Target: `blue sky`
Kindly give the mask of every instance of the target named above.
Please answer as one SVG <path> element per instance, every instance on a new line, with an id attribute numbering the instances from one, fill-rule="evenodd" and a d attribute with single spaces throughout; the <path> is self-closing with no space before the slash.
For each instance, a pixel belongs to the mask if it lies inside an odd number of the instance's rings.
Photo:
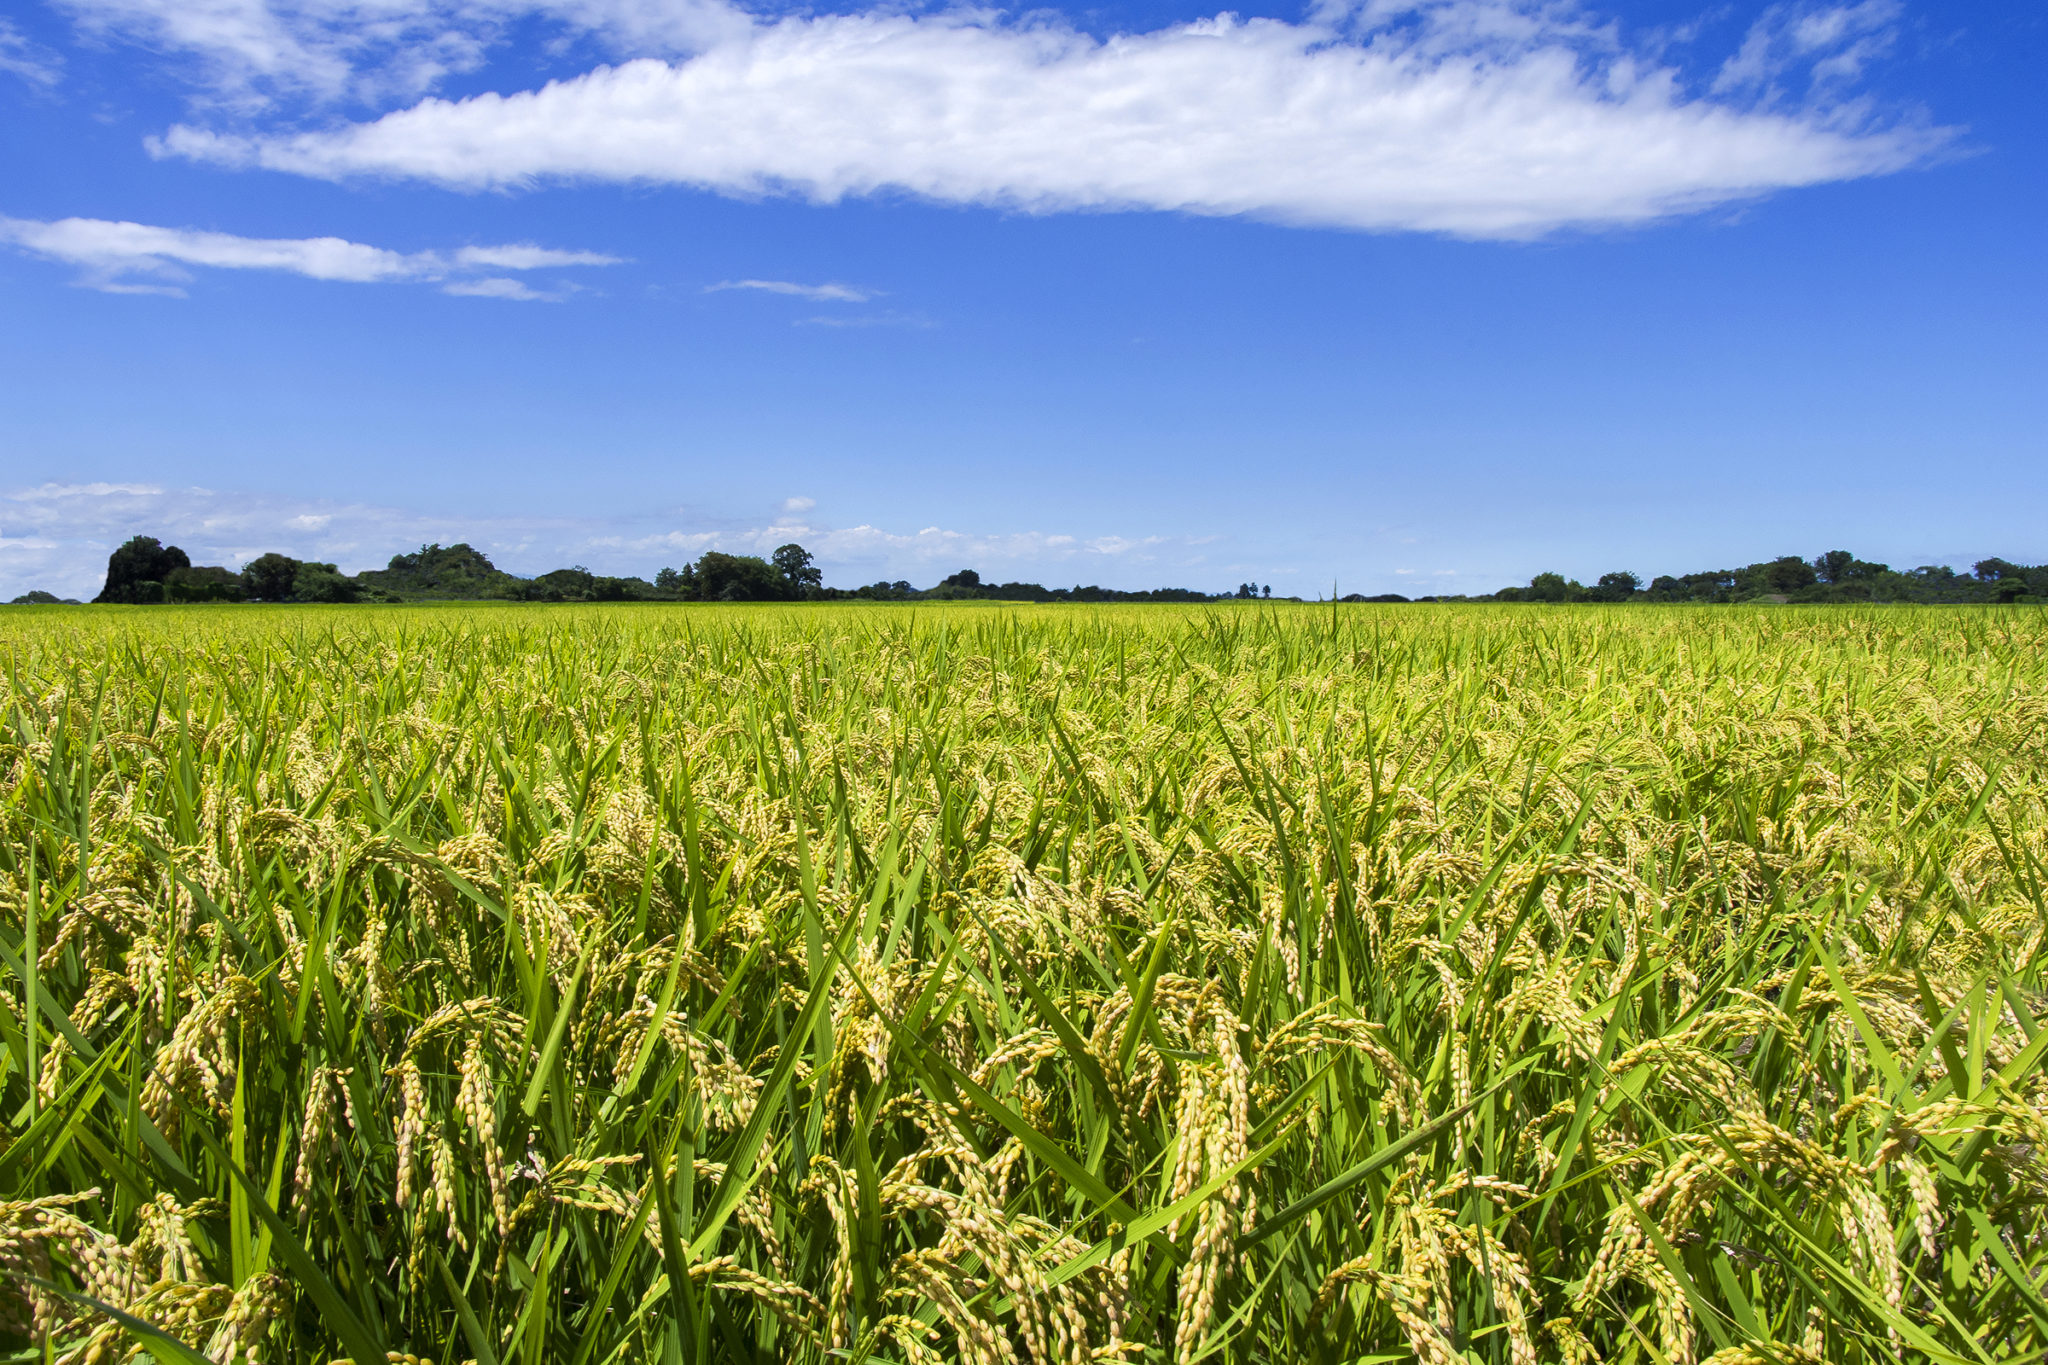
<path id="1" fill-rule="evenodd" d="M 2038 91 L 2048 10 L 1987 0 L 1735 1 L 1387 0 L 1217 11 L 1162 2 L 1003 12 L 928 5 L 792 10 L 699 0 L 20 0 L 0 11 L 0 600 L 33 587 L 90 596 L 113 544 L 143 531 L 225 564 L 274 548 L 360 570 L 427 541 L 471 540 L 518 573 L 574 564 L 645 575 L 711 548 L 758 552 L 798 539 L 838 585 L 952 572 L 1126 586 L 1272 584 L 1276 593 L 1485 591 L 1536 573 L 1681 572 L 1842 546 L 1895 565 L 2048 558 L 2047 125 Z"/>

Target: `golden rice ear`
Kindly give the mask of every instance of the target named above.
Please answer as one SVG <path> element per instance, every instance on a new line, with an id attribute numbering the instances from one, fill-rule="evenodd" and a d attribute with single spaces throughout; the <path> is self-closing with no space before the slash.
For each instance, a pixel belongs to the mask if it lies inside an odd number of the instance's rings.
<path id="1" fill-rule="evenodd" d="M 494 1223 L 500 1236 L 507 1234 L 511 1226 L 511 1207 L 503 1150 L 500 1144 L 495 1099 L 495 1086 L 484 1052 L 483 1034 L 474 1032 L 469 1038 L 462 1057 L 455 1108 L 470 1131 L 486 1177 Z"/>

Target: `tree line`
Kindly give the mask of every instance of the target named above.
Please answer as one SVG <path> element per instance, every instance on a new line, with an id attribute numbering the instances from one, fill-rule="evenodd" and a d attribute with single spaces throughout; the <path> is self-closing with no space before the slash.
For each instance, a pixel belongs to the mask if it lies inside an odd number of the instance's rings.
<path id="1" fill-rule="evenodd" d="M 93 602 L 120 604 L 232 602 L 335 603 L 455 600 L 542 602 L 680 601 L 719 602 L 983 600 L 1110 602 L 1135 601 L 1202 602 L 1230 596 L 1174 587 L 1135 592 L 1092 586 L 1049 588 L 1032 582 L 984 583 L 975 570 L 960 571 L 923 590 L 904 580 L 882 581 L 851 589 L 827 587 L 811 553 L 797 543 L 785 544 L 766 557 L 710 551 L 679 567 L 663 567 L 653 578 L 601 575 L 579 564 L 528 578 L 505 572 L 474 546 L 430 544 L 392 557 L 385 568 L 346 576 L 332 563 L 299 560 L 279 553 L 259 555 L 237 571 L 218 566 L 194 566 L 184 549 L 139 534 L 110 554 L 105 584 Z M 16 599 L 16 603 L 57 603 L 55 595 L 37 591 Z M 1256 596 L 1253 585 L 1240 585 L 1236 597 Z"/>
<path id="2" fill-rule="evenodd" d="M 297 602 L 325 603 L 487 600 L 537 602 L 681 601 L 727 602 L 972 600 L 1085 603 L 1274 600 L 1270 585 L 1243 583 L 1225 593 L 1173 587 L 1132 591 L 1089 585 L 1051 588 L 1032 582 L 985 582 L 975 570 L 963 569 L 922 590 L 905 580 L 881 581 L 851 589 L 827 587 L 811 553 L 793 542 L 764 557 L 709 551 L 679 568 L 665 567 L 652 577 L 598 575 L 580 564 L 527 578 L 506 572 L 470 544 L 431 545 L 393 556 L 385 568 L 346 576 L 332 564 L 267 552 L 238 569 L 195 565 L 181 548 L 139 534 L 112 552 L 97 603 Z M 1653 577 L 1647 584 L 1631 570 L 1606 573 L 1589 586 L 1554 572 L 1538 573 L 1528 584 L 1472 596 L 1344 595 L 1342 602 L 1730 603 L 1739 602 L 1828 603 L 2014 603 L 2048 600 L 2048 565 L 2025 565 L 1994 557 L 1977 561 L 1967 574 L 1939 564 L 1901 570 L 1833 549 L 1815 557 L 1784 556 L 1738 568 Z M 15 605 L 63 601 L 45 591 L 14 598 Z"/>
<path id="3" fill-rule="evenodd" d="M 1946 565 L 1925 565 L 1902 571 L 1837 548 L 1812 558 L 1786 556 L 1741 567 L 1653 577 L 1647 585 L 1633 571 L 1610 572 L 1588 585 L 1553 572 L 1536 575 L 1527 586 L 1505 588 L 1490 596 L 1494 601 L 1559 602 L 1728 603 L 1732 602 L 1989 604 L 2048 601 L 2048 565 L 2025 565 L 1994 557 L 1977 561 L 1966 574 Z"/>

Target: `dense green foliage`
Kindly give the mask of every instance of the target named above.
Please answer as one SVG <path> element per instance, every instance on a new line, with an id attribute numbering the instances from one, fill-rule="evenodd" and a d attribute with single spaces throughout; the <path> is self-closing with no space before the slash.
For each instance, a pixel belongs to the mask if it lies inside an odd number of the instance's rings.
<path id="1" fill-rule="evenodd" d="M 1301 607 L 840 609 L 22 610 L 0 625 L 0 1348 L 19 1360 L 114 1358 L 147 1323 L 160 1359 L 540 1361 L 1060 1361 L 1794 1363 L 2032 1360 L 2048 1346 L 2048 1110 L 2041 982 L 2048 827 L 2048 613 Z"/>
<path id="2" fill-rule="evenodd" d="M 176 572 L 190 568 L 190 559 L 181 548 L 163 546 L 156 538 L 138 535 L 116 549 L 110 556 L 106 581 L 102 591 L 95 600 L 102 603 L 160 602 L 166 600 L 166 581 Z"/>

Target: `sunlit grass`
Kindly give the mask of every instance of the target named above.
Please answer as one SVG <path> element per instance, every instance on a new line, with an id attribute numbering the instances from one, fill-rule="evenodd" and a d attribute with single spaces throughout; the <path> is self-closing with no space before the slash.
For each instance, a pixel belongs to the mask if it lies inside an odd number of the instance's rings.
<path id="1" fill-rule="evenodd" d="M 1623 1362 L 2026 1359 L 2048 1349 L 2042 944 L 2048 833 L 2048 615 L 2038 610 L 1299 607 L 15 609 L 0 625 L 0 1307 L 0 1347 L 17 1359 L 375 1360 L 396 1351 L 448 1362 L 1097 1360 Z"/>

